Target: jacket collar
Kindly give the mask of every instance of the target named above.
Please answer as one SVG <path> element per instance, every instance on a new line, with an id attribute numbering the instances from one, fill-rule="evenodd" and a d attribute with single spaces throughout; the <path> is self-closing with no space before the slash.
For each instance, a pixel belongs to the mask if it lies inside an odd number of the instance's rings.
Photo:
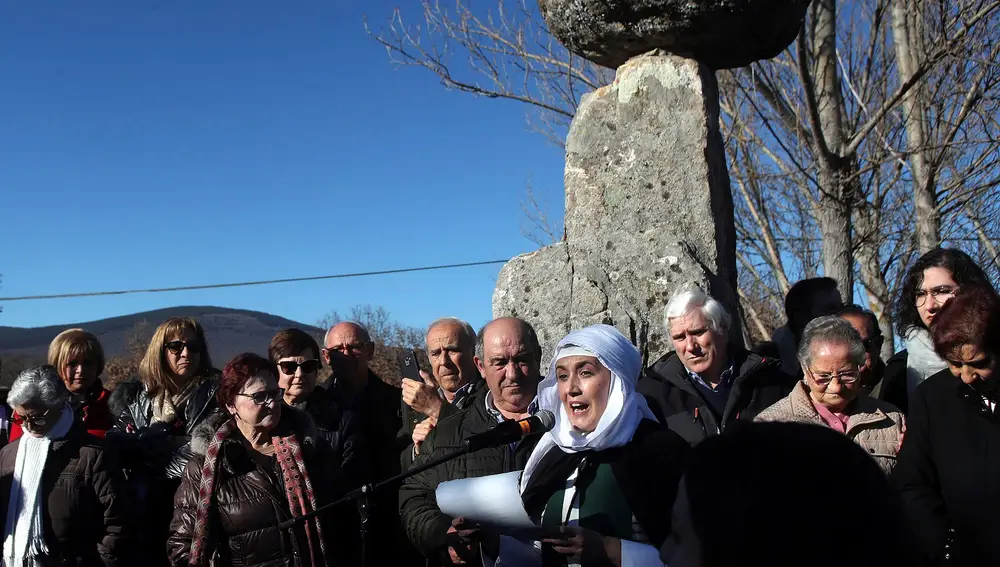
<path id="1" fill-rule="evenodd" d="M 876 423 L 889 418 L 882 409 L 878 408 L 872 398 L 860 393 L 857 398 L 848 405 L 844 412 L 849 417 L 845 428 L 849 432 L 858 426 Z M 807 385 L 800 380 L 789 395 L 793 415 L 799 419 L 824 425 L 824 421 L 815 408 L 810 397 Z"/>

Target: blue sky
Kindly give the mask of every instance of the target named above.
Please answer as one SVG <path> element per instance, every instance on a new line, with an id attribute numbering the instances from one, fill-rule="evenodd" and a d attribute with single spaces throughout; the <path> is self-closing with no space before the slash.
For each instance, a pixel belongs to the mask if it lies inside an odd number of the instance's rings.
<path id="1" fill-rule="evenodd" d="M 556 206 L 562 206 L 562 151 L 527 128 L 526 106 L 446 91 L 428 71 L 391 65 L 383 48 L 364 33 L 363 14 L 376 27 L 387 23 L 397 3 L 375 0 L 277 2 L 177 0 L 159 2 L 61 1 L 0 3 L 0 245 L 0 297 L 154 287 L 307 276 L 506 258 L 536 248 L 521 235 L 521 203 L 528 180 Z M 175 305 L 213 305 L 260 310 L 311 323 L 330 310 L 366 303 L 384 306 L 401 322 L 420 327 L 439 315 L 456 315 L 477 325 L 489 320 L 491 296 L 499 266 L 424 273 L 204 291 L 3 303 L 0 325 L 31 326 L 78 322 Z"/>

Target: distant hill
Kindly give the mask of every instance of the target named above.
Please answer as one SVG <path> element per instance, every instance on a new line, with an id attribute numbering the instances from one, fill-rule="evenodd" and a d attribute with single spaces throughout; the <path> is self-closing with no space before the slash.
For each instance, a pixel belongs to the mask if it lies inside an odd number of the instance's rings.
<path id="1" fill-rule="evenodd" d="M 25 359 L 44 362 L 49 343 L 60 332 L 69 328 L 80 327 L 94 333 L 100 340 L 108 358 L 126 354 L 128 338 L 138 327 L 150 336 L 157 326 L 169 317 L 187 316 L 196 318 L 204 327 L 213 364 L 219 369 L 236 354 L 248 351 L 266 356 L 271 338 L 280 330 L 292 327 L 300 328 L 322 339 L 323 329 L 262 312 L 207 306 L 184 306 L 163 309 L 80 323 L 69 323 L 44 327 L 26 328 L 0 326 L 0 355 L 4 360 Z"/>

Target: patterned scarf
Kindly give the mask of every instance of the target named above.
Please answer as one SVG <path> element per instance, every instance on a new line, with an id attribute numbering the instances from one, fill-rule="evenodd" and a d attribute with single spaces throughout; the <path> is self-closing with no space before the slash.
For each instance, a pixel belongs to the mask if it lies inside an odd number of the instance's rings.
<path id="1" fill-rule="evenodd" d="M 189 557 L 189 565 L 200 567 L 208 564 L 205 549 L 208 534 L 209 516 L 218 468 L 217 465 L 218 457 L 224 443 L 236 429 L 235 420 L 229 419 L 219 427 L 207 449 L 199 487 L 199 503 Z M 314 490 L 304 462 L 301 447 L 294 433 L 282 437 L 274 436 L 272 440 L 276 449 L 276 455 L 285 485 L 287 502 L 292 516 L 297 517 L 314 511 L 317 507 Z M 317 516 L 305 523 L 304 527 L 312 566 L 317 567 L 326 564 L 326 551 L 321 524 Z"/>
<path id="2" fill-rule="evenodd" d="M 182 406 L 194 393 L 200 385 L 203 380 L 199 378 L 195 378 L 186 382 L 181 391 L 172 396 L 168 395 L 165 391 L 161 390 L 151 401 L 152 411 L 152 421 L 155 423 L 172 423 L 177 417 L 177 408 Z"/>

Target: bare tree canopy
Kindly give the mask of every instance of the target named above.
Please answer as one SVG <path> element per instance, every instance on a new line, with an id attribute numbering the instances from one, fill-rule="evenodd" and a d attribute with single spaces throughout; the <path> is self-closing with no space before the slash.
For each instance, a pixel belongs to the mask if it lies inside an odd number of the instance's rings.
<path id="1" fill-rule="evenodd" d="M 529 125 L 558 145 L 563 145 L 568 124 L 574 115 L 582 95 L 610 82 L 614 76 L 613 72 L 574 55 L 553 38 L 543 25 L 534 0 L 496 1 L 494 10 L 473 11 L 469 2 L 456 1 L 451 11 L 437 1 L 422 0 L 422 20 L 415 24 L 406 21 L 400 9 L 395 10 L 386 29 L 376 35 L 365 23 L 367 32 L 385 47 L 392 62 L 399 65 L 422 67 L 437 75 L 445 87 L 486 97 L 519 101 L 530 105 L 531 115 Z"/>
<path id="2" fill-rule="evenodd" d="M 1000 97 L 1000 0 L 860 0 L 848 3 L 813 0 L 796 43 L 776 58 L 719 74 L 723 129 L 728 150 L 737 226 L 741 299 L 752 339 L 765 339 L 782 320 L 782 298 L 794 281 L 822 273 L 839 281 L 845 299 L 862 296 L 878 316 L 888 339 L 884 355 L 893 351 L 889 302 L 900 278 L 915 256 L 939 244 L 964 248 L 996 275 L 1000 234 L 1000 132 L 996 119 Z M 396 10 L 384 31 L 373 36 L 386 47 L 392 62 L 429 69 L 449 88 L 529 104 L 532 126 L 559 144 L 582 95 L 613 80 L 613 73 L 569 53 L 549 35 L 533 1 L 497 2 L 482 13 L 461 0 L 448 7 L 424 0 L 420 24 L 411 24 Z M 539 213 L 538 200 L 530 193 L 525 215 L 534 225 L 555 215 Z M 562 236 L 541 230 L 541 240 Z"/>

